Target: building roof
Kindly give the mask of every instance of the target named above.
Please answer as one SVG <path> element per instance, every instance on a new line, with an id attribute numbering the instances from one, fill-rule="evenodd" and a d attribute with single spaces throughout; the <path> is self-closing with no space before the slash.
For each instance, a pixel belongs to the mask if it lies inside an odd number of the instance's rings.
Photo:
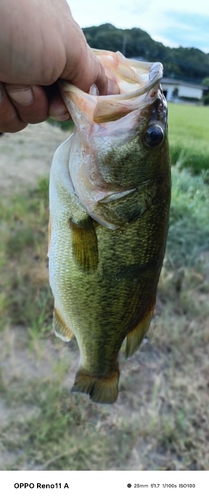
<path id="1" fill-rule="evenodd" d="M 204 90 L 207 90 L 208 88 L 209 87 L 198 84 L 181 80 L 178 80 L 170 78 L 165 78 L 163 77 L 161 81 L 162 83 L 163 84 L 180 85 L 196 88 Z"/>

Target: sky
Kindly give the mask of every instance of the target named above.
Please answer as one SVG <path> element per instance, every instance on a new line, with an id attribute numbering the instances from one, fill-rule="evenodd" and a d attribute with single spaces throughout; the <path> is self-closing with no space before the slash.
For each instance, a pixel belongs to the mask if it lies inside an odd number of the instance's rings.
<path id="1" fill-rule="evenodd" d="M 121 29 L 137 27 L 145 31 L 156 41 L 162 42 L 164 45 L 172 47 L 193 47 L 198 48 L 204 52 L 209 53 L 209 0 L 203 0 L 138 0 L 67 0 L 69 4 L 74 18 L 82 28 L 95 25 L 96 26 L 106 23 L 110 23 Z"/>

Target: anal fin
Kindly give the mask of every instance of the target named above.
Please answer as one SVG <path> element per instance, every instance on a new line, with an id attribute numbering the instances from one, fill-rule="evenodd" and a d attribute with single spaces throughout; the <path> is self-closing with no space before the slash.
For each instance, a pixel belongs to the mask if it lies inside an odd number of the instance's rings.
<path id="1" fill-rule="evenodd" d="M 155 302 L 153 303 L 142 319 L 133 330 L 129 333 L 128 334 L 126 338 L 126 349 L 125 354 L 127 359 L 133 355 L 140 345 L 143 339 L 149 328 L 151 320 L 152 320 L 154 310 Z"/>
<path id="2" fill-rule="evenodd" d="M 70 227 L 72 231 L 72 242 L 73 254 L 75 261 L 80 268 L 87 272 L 95 271 L 97 267 L 98 263 L 98 250 L 97 237 L 95 229 L 95 223 L 90 216 L 78 223 L 70 219 Z"/>
<path id="3" fill-rule="evenodd" d="M 78 371 L 76 375 L 75 381 L 73 386 L 71 392 L 85 393 L 88 394 L 93 402 L 104 404 L 110 404 L 115 402 L 117 398 L 118 394 L 119 371 L 118 366 L 106 377 L 96 377 L 92 375 L 81 367 Z"/>
<path id="4" fill-rule="evenodd" d="M 61 315 L 56 307 L 54 308 L 53 319 L 53 327 L 55 335 L 60 338 L 64 341 L 66 342 L 70 341 L 74 334 L 73 333 L 65 323 L 62 318 Z"/>

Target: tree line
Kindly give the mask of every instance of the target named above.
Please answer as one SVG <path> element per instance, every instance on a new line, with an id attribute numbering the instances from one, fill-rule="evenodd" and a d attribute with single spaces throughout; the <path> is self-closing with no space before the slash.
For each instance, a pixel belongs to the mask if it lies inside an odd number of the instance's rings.
<path id="1" fill-rule="evenodd" d="M 200 84 L 204 84 L 204 80 L 209 78 L 209 55 L 196 48 L 183 48 L 185 47 L 172 48 L 165 46 L 161 43 L 153 40 L 149 34 L 139 28 L 125 29 L 119 29 L 108 23 L 98 26 L 94 26 L 82 29 L 85 35 L 88 43 L 92 48 L 122 52 L 127 58 L 134 58 L 139 57 L 152 62 L 158 61 L 162 62 L 164 69 L 164 77 L 173 78 Z"/>

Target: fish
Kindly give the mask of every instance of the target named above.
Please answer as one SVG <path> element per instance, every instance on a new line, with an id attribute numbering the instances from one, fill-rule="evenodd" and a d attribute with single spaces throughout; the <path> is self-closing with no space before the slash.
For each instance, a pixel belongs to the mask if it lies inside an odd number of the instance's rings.
<path id="1" fill-rule="evenodd" d="M 132 356 L 139 347 L 148 331 L 155 307 L 157 287 L 165 253 L 168 228 L 171 187 L 166 100 L 161 87 L 163 68 L 160 62 L 152 63 L 128 59 L 120 53 L 93 49 L 105 68 L 106 76 L 118 84 L 119 94 L 101 96 L 94 84 L 87 94 L 66 81 L 60 81 L 60 91 L 74 123 L 74 131 L 54 154 L 50 173 L 49 204 L 49 280 L 54 299 L 53 328 L 56 335 L 65 341 L 69 341 L 75 336 L 81 354 L 72 392 L 87 394 L 94 403 L 111 404 L 117 401 L 120 375 L 118 358 L 121 347 L 124 342 L 126 359 Z"/>

